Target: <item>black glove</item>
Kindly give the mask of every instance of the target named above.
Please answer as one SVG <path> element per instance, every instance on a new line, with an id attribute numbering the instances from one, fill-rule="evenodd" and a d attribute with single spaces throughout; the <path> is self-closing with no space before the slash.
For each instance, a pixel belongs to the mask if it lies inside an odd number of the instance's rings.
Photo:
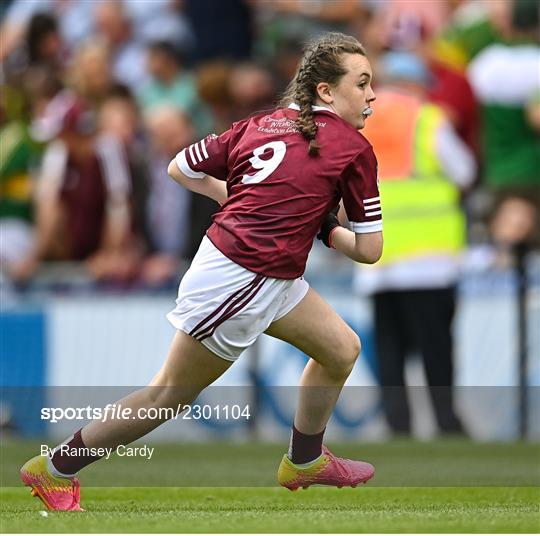
<path id="1" fill-rule="evenodd" d="M 323 242 L 327 247 L 332 248 L 333 246 L 331 245 L 330 238 L 333 230 L 340 225 L 337 215 L 340 207 L 339 203 L 336 207 L 329 212 L 323 221 L 319 234 L 318 233 L 317 238 Z"/>

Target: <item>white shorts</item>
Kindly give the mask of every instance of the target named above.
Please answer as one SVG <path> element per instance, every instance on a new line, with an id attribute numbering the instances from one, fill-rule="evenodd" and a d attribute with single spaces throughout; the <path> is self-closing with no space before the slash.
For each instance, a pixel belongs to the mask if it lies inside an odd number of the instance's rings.
<path id="1" fill-rule="evenodd" d="M 181 280 L 175 309 L 168 314 L 167 318 L 176 329 L 181 330 L 197 339 L 211 351 L 226 360 L 234 361 L 275 321 L 281 318 L 294 308 L 305 296 L 310 287 L 303 277 L 292 280 L 277 279 L 256 274 L 235 263 L 218 250 L 205 235 L 190 267 Z"/>

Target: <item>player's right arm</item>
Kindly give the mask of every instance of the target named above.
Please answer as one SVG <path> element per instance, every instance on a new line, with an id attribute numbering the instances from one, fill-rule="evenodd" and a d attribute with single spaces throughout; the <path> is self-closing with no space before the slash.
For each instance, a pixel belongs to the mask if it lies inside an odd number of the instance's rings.
<path id="1" fill-rule="evenodd" d="M 192 192 L 204 195 L 216 201 L 221 205 L 226 201 L 228 196 L 226 184 L 226 180 L 228 173 L 228 164 L 229 146 L 232 128 L 219 136 L 212 134 L 180 151 L 168 166 L 168 174 L 177 182 Z"/>
<path id="2" fill-rule="evenodd" d="M 191 178 L 182 173 L 179 168 L 175 158 L 169 164 L 167 171 L 170 177 L 185 188 L 195 193 L 201 194 L 214 200 L 221 205 L 227 200 L 227 194 L 226 183 L 211 176 L 207 175 L 201 178 Z"/>

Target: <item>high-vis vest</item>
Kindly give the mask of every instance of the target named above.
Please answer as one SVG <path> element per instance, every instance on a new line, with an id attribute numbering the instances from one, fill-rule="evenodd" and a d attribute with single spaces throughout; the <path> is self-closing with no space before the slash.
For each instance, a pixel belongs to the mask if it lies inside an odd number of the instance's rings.
<path id="1" fill-rule="evenodd" d="M 465 242 L 465 219 L 459 205 L 459 190 L 444 174 L 436 154 L 436 131 L 443 119 L 442 111 L 438 107 L 424 103 L 416 97 L 396 92 L 382 92 L 378 93 L 375 113 L 366 123 L 363 133 L 373 146 L 378 160 L 378 171 L 384 228 L 384 250 L 379 264 L 392 263 L 407 259 L 434 254 L 453 254 L 461 250 Z"/>

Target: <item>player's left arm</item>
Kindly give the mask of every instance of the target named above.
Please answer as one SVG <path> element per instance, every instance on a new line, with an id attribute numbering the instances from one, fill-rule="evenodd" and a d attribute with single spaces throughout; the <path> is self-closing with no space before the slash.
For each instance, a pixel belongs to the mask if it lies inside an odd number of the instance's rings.
<path id="1" fill-rule="evenodd" d="M 356 233 L 345 228 L 339 225 L 332 234 L 332 246 L 337 250 L 344 254 L 356 262 L 366 264 L 374 264 L 380 259 L 383 249 L 383 235 L 382 231 L 378 231 L 367 233 Z"/>
<path id="2" fill-rule="evenodd" d="M 349 230 L 342 226 L 339 219 L 339 214 L 342 206 L 338 205 L 331 211 L 327 215 L 317 236 L 327 247 L 334 248 L 347 256 L 356 262 L 367 264 L 372 264 L 378 261 L 382 253 L 383 242 L 382 231 L 378 231 L 367 233 L 356 233 Z"/>
<path id="3" fill-rule="evenodd" d="M 329 245 L 358 263 L 373 264 L 380 259 L 383 249 L 382 212 L 377 179 L 377 164 L 373 149 L 369 146 L 352 160 L 343 173 L 341 179 L 341 190 L 344 207 L 352 230 L 342 227 L 338 220 L 330 236 Z"/>

